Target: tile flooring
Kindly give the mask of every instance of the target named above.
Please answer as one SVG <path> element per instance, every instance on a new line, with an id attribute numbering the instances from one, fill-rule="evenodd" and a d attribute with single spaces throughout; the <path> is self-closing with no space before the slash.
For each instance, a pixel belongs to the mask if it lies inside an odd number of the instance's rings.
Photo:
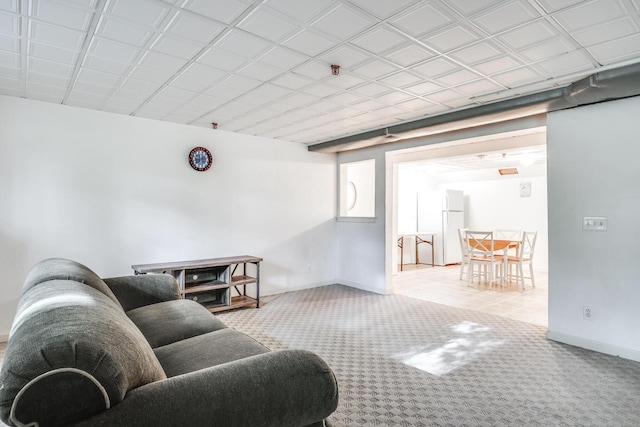
<path id="1" fill-rule="evenodd" d="M 533 289 L 529 280 L 525 280 L 525 289 L 515 282 L 502 287 L 495 285 L 491 288 L 484 284 L 473 283 L 467 287 L 466 275 L 463 280 L 459 280 L 460 266 L 455 265 L 445 267 L 405 264 L 402 272 L 398 271 L 393 280 L 394 293 L 437 303 L 496 315 L 548 327 L 548 274 L 543 271 L 534 271 L 536 285 Z"/>

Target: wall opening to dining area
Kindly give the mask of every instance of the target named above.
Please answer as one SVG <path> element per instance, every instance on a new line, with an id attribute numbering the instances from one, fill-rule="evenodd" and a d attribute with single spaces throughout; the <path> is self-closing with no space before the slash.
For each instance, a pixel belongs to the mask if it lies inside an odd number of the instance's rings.
<path id="1" fill-rule="evenodd" d="M 387 157 L 387 168 L 393 170 L 393 184 L 386 189 L 394 193 L 386 199 L 394 201 L 393 206 L 387 208 L 387 214 L 392 216 L 392 240 L 397 246 L 387 261 L 392 272 L 392 292 L 444 304 L 486 312 L 546 326 L 548 313 L 548 244 L 546 154 L 546 127 L 450 142 L 395 152 Z M 519 283 L 506 281 L 501 285 L 474 282 L 467 287 L 467 276 L 460 277 L 460 264 L 447 255 L 436 257 L 436 267 L 431 267 L 432 251 L 441 252 L 447 244 L 452 245 L 453 238 L 446 239 L 447 217 L 443 220 L 445 224 L 420 225 L 424 208 L 420 199 L 426 197 L 425 192 L 440 192 L 445 195 L 449 189 L 464 194 L 463 228 L 487 231 L 506 230 L 536 231 L 537 235 L 533 264 L 534 268 L 535 288 L 530 280 L 525 280 L 524 290 Z M 421 235 L 420 232 L 443 233 L 439 236 Z M 433 240 L 433 245 L 415 243 L 421 240 Z M 511 174 L 500 174 L 501 170 L 516 171 Z"/>

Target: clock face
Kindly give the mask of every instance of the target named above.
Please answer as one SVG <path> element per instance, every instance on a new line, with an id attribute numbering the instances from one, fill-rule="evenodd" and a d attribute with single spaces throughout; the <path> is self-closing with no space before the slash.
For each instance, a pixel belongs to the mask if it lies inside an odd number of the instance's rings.
<path id="1" fill-rule="evenodd" d="M 192 168 L 198 171 L 204 171 L 208 170 L 211 166 L 213 161 L 213 157 L 210 151 L 203 147 L 195 147 L 189 154 L 189 161 Z"/>

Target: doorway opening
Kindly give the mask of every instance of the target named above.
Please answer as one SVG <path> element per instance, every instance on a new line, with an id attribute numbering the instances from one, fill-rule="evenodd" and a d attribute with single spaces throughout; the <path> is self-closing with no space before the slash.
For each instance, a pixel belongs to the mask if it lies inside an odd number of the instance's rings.
<path id="1" fill-rule="evenodd" d="M 387 251 L 387 291 L 447 305 L 484 312 L 540 325 L 547 327 L 548 309 L 548 247 L 546 157 L 546 127 L 455 141 L 387 153 L 388 186 L 387 225 L 387 242 L 399 242 L 399 236 L 419 236 L 415 239 L 404 237 L 401 244 Z M 460 276 L 461 268 L 456 253 L 460 254 L 460 241 L 457 235 L 457 228 L 487 231 L 505 229 L 537 232 L 533 264 L 534 268 L 535 288 L 530 280 L 525 280 L 525 287 L 514 281 L 492 286 L 475 281 L 468 286 L 466 275 Z M 450 191 L 463 193 L 464 203 L 461 224 L 456 222 L 455 230 L 447 228 L 449 220 L 434 220 L 443 216 L 427 214 L 425 206 L 426 193 L 445 194 Z M 433 233 L 433 245 L 415 245 L 422 238 L 420 232 Z M 430 265 L 432 257 L 431 251 L 435 252 L 435 266 Z M 439 205 L 428 211 L 446 209 Z"/>

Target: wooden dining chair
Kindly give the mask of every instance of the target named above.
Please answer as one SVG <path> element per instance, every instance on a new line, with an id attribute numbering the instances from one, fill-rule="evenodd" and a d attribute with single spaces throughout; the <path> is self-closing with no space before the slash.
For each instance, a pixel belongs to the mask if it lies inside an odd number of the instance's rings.
<path id="1" fill-rule="evenodd" d="M 532 262 L 537 238 L 537 232 L 530 232 L 524 231 L 522 235 L 522 241 L 518 248 L 516 256 L 509 256 L 507 260 L 507 279 L 511 280 L 515 278 L 522 286 L 523 290 L 525 287 L 524 279 L 526 278 L 531 280 L 532 287 L 535 287 L 535 282 Z M 524 277 L 524 266 L 526 263 L 529 267 L 529 277 Z M 511 274 L 512 268 L 514 266 L 516 271 L 515 276 Z"/>
<path id="2" fill-rule="evenodd" d="M 467 230 L 465 234 L 465 239 L 469 256 L 469 266 L 467 274 L 468 278 L 467 282 L 469 287 L 474 277 L 478 277 L 478 282 L 481 282 L 483 274 L 487 283 L 492 287 L 494 279 L 498 275 L 493 272 L 502 266 L 502 261 L 499 256 L 496 256 L 494 252 L 494 233 L 491 231 L 471 231 Z M 478 274 L 474 273 L 474 266 L 478 266 Z"/>
<path id="3" fill-rule="evenodd" d="M 495 234 L 495 240 L 506 240 L 521 241 L 522 237 L 523 229 L 496 229 Z M 517 250 L 516 252 L 517 247 L 515 245 L 509 249 L 509 255 L 517 255 Z"/>
<path id="4" fill-rule="evenodd" d="M 467 230 L 466 228 L 459 228 L 458 231 L 459 238 L 461 249 L 462 259 L 461 257 L 460 274 L 460 280 L 462 280 L 464 275 L 465 265 L 467 268 L 467 275 L 469 268 L 469 255 L 467 245 L 465 239 L 465 234 Z"/>

